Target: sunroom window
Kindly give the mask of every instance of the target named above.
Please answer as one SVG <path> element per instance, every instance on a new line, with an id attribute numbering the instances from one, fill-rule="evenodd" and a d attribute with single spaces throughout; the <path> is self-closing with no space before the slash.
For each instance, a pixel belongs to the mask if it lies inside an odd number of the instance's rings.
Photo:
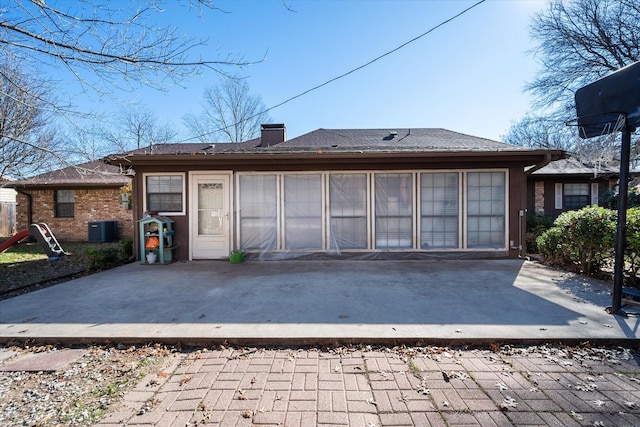
<path id="1" fill-rule="evenodd" d="M 320 174 L 309 175 L 299 174 L 293 174 L 284 176 L 285 194 L 284 198 L 285 228 L 285 249 L 322 249 L 322 183 Z"/>
<path id="2" fill-rule="evenodd" d="M 261 175 L 240 175 L 239 180 L 240 187 L 239 194 L 239 218 L 240 248 L 249 250 L 253 249 L 272 250 L 277 249 L 277 175 Z"/>
<path id="3" fill-rule="evenodd" d="M 504 172 L 468 172 L 467 177 L 467 248 L 505 248 L 505 212 L 506 190 L 506 178 Z"/>
<path id="4" fill-rule="evenodd" d="M 459 195 L 459 174 L 455 172 L 445 172 L 441 173 L 420 173 L 420 230 L 421 249 L 434 249 L 455 248 L 459 247 L 458 223 L 459 205 L 458 201 Z"/>
<path id="5" fill-rule="evenodd" d="M 375 174 L 375 235 L 376 249 L 397 249 L 413 247 L 413 209 L 412 186 L 412 174 L 408 173 Z"/>
<path id="6" fill-rule="evenodd" d="M 330 249 L 367 249 L 367 174 L 361 174 L 331 174 L 329 178 L 330 228 Z"/>

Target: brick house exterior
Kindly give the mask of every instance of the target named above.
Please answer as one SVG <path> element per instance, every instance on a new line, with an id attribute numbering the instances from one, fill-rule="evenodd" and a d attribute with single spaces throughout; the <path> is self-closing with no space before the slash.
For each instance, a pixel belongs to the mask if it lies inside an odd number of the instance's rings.
<path id="1" fill-rule="evenodd" d="M 10 186 L 17 190 L 16 226 L 17 230 L 27 229 L 30 223 L 47 223 L 57 239 L 61 241 L 80 242 L 88 240 L 88 226 L 91 221 L 118 221 L 118 239 L 133 239 L 133 215 L 128 203 L 123 201 L 122 195 L 131 181 L 130 178 L 119 173 L 119 168 L 99 162 L 92 162 L 47 173 L 23 180 L 12 182 Z M 70 197 L 62 215 L 56 201 L 61 193 Z"/>

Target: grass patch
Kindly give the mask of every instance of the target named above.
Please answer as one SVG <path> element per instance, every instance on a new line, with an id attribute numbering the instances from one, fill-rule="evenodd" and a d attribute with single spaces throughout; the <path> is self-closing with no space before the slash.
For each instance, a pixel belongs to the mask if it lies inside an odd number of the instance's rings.
<path id="1" fill-rule="evenodd" d="M 37 243 L 33 242 L 23 242 L 15 246 L 0 254 L 0 265 L 5 264 L 10 264 L 40 260 L 46 260 L 48 257 L 41 246 Z M 108 249 L 112 248 L 119 249 L 119 242 L 107 243 L 68 242 L 60 243 L 65 252 L 70 255 L 83 255 L 87 250 L 94 249 Z"/>

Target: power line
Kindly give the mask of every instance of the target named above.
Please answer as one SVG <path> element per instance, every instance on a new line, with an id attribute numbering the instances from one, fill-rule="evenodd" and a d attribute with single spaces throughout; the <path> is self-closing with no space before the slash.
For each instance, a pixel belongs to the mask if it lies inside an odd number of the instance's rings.
<path id="1" fill-rule="evenodd" d="M 330 79 L 285 100 L 249 117 L 243 119 L 231 126 L 232 127 L 282 106 L 309 93 L 319 89 L 358 71 L 396 52 L 410 44 L 426 36 L 441 27 L 453 21 L 471 10 L 477 6 L 485 2 L 487 0 L 480 0 L 457 14 L 443 21 L 419 35 L 405 42 L 393 49 L 386 52 L 367 62 L 340 75 Z M 207 136 L 225 129 L 218 129 L 181 141 L 185 142 Z"/>

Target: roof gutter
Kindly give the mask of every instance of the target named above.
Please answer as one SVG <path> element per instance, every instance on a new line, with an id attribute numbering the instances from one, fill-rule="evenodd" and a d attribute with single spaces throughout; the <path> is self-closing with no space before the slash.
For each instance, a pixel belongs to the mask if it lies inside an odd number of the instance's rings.
<path id="1" fill-rule="evenodd" d="M 536 164 L 532 167 L 529 169 L 525 171 L 525 175 L 529 175 L 538 170 L 546 166 L 551 162 L 552 158 L 550 153 L 547 153 L 542 161 Z M 564 156 L 560 157 L 563 158 L 567 158 Z"/>

